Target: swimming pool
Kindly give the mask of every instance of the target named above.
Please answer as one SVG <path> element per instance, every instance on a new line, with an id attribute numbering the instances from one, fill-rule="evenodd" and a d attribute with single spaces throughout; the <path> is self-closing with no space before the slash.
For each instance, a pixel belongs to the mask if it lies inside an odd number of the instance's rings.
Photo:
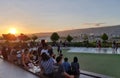
<path id="1" fill-rule="evenodd" d="M 79 47 L 70 47 L 68 51 L 70 53 L 94 53 L 107 54 L 120 54 L 120 48 L 117 49 L 117 52 L 115 49 L 111 48 L 93 48 Z"/>

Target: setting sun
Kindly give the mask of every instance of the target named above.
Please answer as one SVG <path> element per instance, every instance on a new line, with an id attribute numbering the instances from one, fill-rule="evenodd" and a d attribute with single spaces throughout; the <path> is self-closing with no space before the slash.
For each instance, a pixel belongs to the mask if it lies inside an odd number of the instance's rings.
<path id="1" fill-rule="evenodd" d="M 9 33 L 14 34 L 18 33 L 17 32 L 15 28 L 11 28 L 9 31 Z"/>

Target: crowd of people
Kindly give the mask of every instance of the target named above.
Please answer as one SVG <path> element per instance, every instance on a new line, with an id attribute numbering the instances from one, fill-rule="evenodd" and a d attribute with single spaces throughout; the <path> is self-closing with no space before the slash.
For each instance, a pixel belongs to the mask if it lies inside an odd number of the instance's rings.
<path id="1" fill-rule="evenodd" d="M 76 57 L 73 58 L 73 62 L 71 64 L 68 62 L 68 58 L 66 56 L 65 59 L 63 53 L 62 55 L 62 50 L 59 45 L 58 48 L 58 54 L 55 54 L 53 50 L 52 46 L 48 45 L 45 41 L 46 40 L 41 40 L 41 42 L 39 43 L 34 44 L 32 43 L 27 43 L 23 45 L 11 46 L 13 47 L 6 45 L 8 46 L 2 46 L 1 51 L 1 55 L 2 53 L 3 59 L 4 59 L 10 62 L 18 65 L 26 69 L 27 70 L 29 70 L 35 67 L 36 67 L 37 72 L 33 72 L 39 74 L 41 78 L 79 78 L 80 72 L 80 67 L 78 62 L 78 58 Z"/>

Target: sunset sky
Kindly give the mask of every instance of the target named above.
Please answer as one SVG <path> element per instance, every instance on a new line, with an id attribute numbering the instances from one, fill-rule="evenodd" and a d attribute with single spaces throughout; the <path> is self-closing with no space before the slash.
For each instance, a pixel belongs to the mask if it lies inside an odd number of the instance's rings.
<path id="1" fill-rule="evenodd" d="M 22 32 L 25 33 L 29 33 L 46 32 L 52 32 L 57 31 L 74 29 L 83 28 L 89 28 L 94 27 L 107 26 L 116 25 L 120 24 L 120 0 L 0 0 L 0 34 L 4 33 L 8 33 L 10 28 L 15 28 L 19 34 L 20 33 Z"/>

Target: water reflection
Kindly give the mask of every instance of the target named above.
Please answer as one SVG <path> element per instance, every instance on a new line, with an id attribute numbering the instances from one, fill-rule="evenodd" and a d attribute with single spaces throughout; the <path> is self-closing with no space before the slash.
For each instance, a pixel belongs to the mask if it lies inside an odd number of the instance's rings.
<path id="1" fill-rule="evenodd" d="M 120 48 L 116 49 L 110 48 L 92 48 L 78 47 L 71 47 L 69 51 L 68 52 L 81 53 L 97 53 L 110 54 L 120 54 Z"/>

